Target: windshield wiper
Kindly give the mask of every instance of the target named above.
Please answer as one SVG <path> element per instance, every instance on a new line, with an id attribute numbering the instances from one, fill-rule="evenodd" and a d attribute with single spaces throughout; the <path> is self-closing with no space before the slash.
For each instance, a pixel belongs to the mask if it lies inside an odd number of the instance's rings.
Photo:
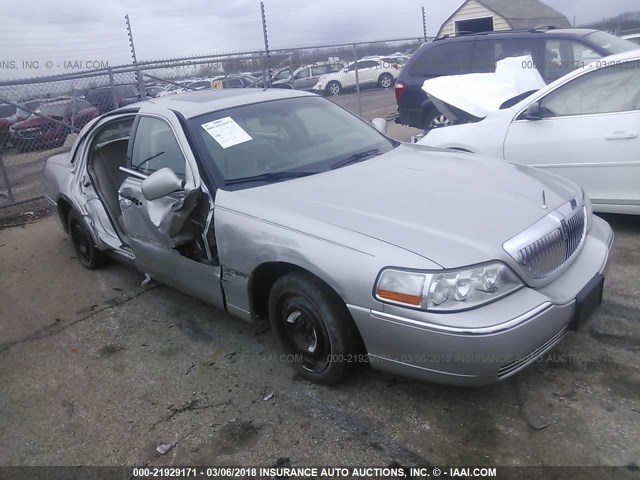
<path id="1" fill-rule="evenodd" d="M 248 182 L 259 181 L 263 181 L 267 182 L 298 178 L 315 174 L 319 172 L 303 171 L 284 171 L 280 172 L 267 172 L 258 175 L 238 178 L 231 179 L 225 181 L 225 185 L 230 185 Z"/>
<path id="2" fill-rule="evenodd" d="M 379 149 L 372 149 L 370 150 L 356 153 L 332 165 L 331 169 L 333 170 L 364 159 L 368 157 L 380 155 Z"/>

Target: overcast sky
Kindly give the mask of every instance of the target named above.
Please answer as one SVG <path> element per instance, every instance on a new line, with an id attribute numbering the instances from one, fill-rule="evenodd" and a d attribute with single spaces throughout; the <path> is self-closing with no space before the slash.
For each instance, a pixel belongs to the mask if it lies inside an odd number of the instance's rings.
<path id="1" fill-rule="evenodd" d="M 111 65 L 129 63 L 131 59 L 124 19 L 125 12 L 130 15 L 138 60 L 153 60 L 198 54 L 227 52 L 263 48 L 259 0 L 115 0 L 91 2 L 84 0 L 43 0 L 15 1 L 3 0 L 0 9 L 0 78 L 28 77 L 66 71 L 64 61 L 107 61 Z M 422 36 L 421 5 L 427 9 L 428 36 L 435 35 L 442 22 L 462 4 L 464 0 L 369 0 L 362 2 L 339 0 L 308 1 L 294 0 L 265 0 L 270 44 L 272 48 L 393 38 Z M 615 16 L 622 12 L 640 10 L 639 0 L 546 0 L 549 4 L 572 20 L 575 15 L 578 24 Z M 37 72 L 23 68 L 23 60 L 38 60 L 41 64 Z M 46 61 L 51 61 L 49 71 L 43 66 Z M 15 61 L 14 67 L 6 62 Z"/>

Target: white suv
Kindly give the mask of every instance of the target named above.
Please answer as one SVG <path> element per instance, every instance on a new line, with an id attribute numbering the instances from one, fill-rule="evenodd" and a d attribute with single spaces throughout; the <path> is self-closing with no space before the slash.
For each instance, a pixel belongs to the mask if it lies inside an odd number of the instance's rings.
<path id="1" fill-rule="evenodd" d="M 358 70 L 358 80 L 361 85 L 367 85 L 376 84 L 384 88 L 389 88 L 393 86 L 401 67 L 385 58 L 369 59 L 360 60 L 352 63 L 341 71 L 321 76 L 313 89 L 316 93 L 324 93 L 330 95 L 337 95 L 345 88 L 356 86 L 356 66 Z"/>

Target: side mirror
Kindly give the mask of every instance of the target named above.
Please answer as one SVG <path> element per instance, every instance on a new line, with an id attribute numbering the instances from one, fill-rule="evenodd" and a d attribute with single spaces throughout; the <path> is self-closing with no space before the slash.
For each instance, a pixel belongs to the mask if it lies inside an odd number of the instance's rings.
<path id="1" fill-rule="evenodd" d="M 384 135 L 386 135 L 387 129 L 387 122 L 385 119 L 381 118 L 374 118 L 371 122 L 374 128 Z"/>
<path id="2" fill-rule="evenodd" d="M 523 113 L 522 118 L 533 121 L 542 120 L 543 116 L 542 108 L 540 106 L 539 101 L 534 103 L 530 104 L 527 108 Z"/>
<path id="3" fill-rule="evenodd" d="M 153 173 L 142 182 L 141 187 L 142 193 L 145 199 L 149 201 L 158 199 L 170 194 L 183 188 L 182 180 L 176 175 L 174 171 L 167 167 L 165 167 Z"/>

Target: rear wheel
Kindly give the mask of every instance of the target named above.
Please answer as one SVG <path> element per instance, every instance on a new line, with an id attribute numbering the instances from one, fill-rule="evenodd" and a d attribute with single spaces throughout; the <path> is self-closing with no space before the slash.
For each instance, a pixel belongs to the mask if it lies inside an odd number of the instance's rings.
<path id="1" fill-rule="evenodd" d="M 379 86 L 383 88 L 390 88 L 393 84 L 393 76 L 388 73 L 384 73 L 379 76 L 378 82 Z"/>
<path id="2" fill-rule="evenodd" d="M 424 121 L 424 129 L 427 130 L 444 127 L 447 126 L 452 125 L 452 122 L 444 115 L 437 110 L 433 110 L 427 115 Z"/>
<path id="3" fill-rule="evenodd" d="M 272 287 L 269 297 L 269 313 L 271 325 L 294 368 L 301 376 L 313 382 L 328 385 L 338 383 L 346 378 L 355 364 L 361 343 L 356 327 L 344 303 L 327 285 L 314 277 L 301 273 L 292 273 L 279 278 Z"/>
<path id="4" fill-rule="evenodd" d="M 76 254 L 77 258 L 84 267 L 90 270 L 98 269 L 104 264 L 105 256 L 103 252 L 99 250 L 95 244 L 87 226 L 85 222 L 75 210 L 72 210 L 69 215 L 68 223 L 69 231 Z"/>
<path id="5" fill-rule="evenodd" d="M 341 93 L 342 88 L 341 84 L 337 81 L 332 81 L 327 85 L 326 90 L 327 94 L 332 95 L 337 95 Z"/>

